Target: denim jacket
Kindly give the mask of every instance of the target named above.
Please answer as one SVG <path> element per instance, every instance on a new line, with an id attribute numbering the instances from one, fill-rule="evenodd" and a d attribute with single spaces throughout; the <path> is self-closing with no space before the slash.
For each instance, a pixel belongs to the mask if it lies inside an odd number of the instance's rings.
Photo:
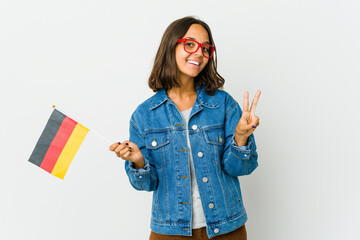
<path id="1" fill-rule="evenodd" d="M 238 176 L 251 174 L 258 165 L 255 141 L 253 134 L 248 138 L 247 146 L 237 146 L 234 138 L 235 128 L 239 121 L 242 113 L 238 103 L 225 91 L 217 89 L 213 96 L 209 96 L 204 90 L 204 86 L 198 86 L 196 99 L 189 118 L 189 136 L 197 181 L 206 221 L 207 234 L 209 238 L 230 232 L 242 226 L 247 221 L 247 215 L 243 203 Z M 136 143 L 144 156 L 145 166 L 141 169 L 135 169 L 133 163 L 125 160 L 125 169 L 131 184 L 136 190 L 153 191 L 152 211 L 150 229 L 158 234 L 192 236 L 191 221 L 192 217 L 190 169 L 185 124 L 181 115 L 174 102 L 167 96 L 166 91 L 162 89 L 138 106 L 131 117 L 129 141 Z"/>

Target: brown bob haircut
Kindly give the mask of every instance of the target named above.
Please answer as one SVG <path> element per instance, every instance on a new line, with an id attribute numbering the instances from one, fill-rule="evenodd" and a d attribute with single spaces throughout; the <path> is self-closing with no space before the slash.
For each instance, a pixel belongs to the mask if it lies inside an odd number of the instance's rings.
<path id="1" fill-rule="evenodd" d="M 158 50 L 154 62 L 153 68 L 148 81 L 149 87 L 155 92 L 156 92 L 164 88 L 166 90 L 170 89 L 173 87 L 180 87 L 181 83 L 178 78 L 179 72 L 176 62 L 175 55 L 175 50 L 178 40 L 184 36 L 192 24 L 199 24 L 207 30 L 209 37 L 210 44 L 215 47 L 215 44 L 209 26 L 204 22 L 193 17 L 184 17 L 173 22 L 168 26 L 164 33 Z M 216 52 L 209 60 L 207 64 L 201 72 L 194 78 L 195 86 L 199 86 L 204 85 L 206 93 L 209 95 L 213 95 L 218 88 L 222 89 L 225 82 L 224 78 L 217 72 L 217 65 Z"/>

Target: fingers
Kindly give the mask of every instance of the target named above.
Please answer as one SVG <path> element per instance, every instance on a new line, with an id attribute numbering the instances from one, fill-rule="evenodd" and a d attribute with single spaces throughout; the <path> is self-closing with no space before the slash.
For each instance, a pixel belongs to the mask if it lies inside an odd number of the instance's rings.
<path id="1" fill-rule="evenodd" d="M 246 135 L 249 136 L 254 132 L 259 125 L 259 121 L 257 124 L 253 124 L 251 127 L 253 128 L 249 130 Z"/>
<path id="2" fill-rule="evenodd" d="M 120 142 L 116 142 L 118 143 L 113 143 L 115 144 L 110 145 L 109 149 L 110 151 L 114 151 L 116 148 L 117 147 L 120 145 Z"/>
<path id="3" fill-rule="evenodd" d="M 244 94 L 244 99 L 243 112 L 248 112 L 249 110 L 248 111 L 249 107 L 249 94 L 246 90 Z"/>
<path id="4" fill-rule="evenodd" d="M 252 104 L 250 109 L 250 113 L 252 113 L 252 115 L 255 111 L 257 104 L 258 101 L 260 96 L 261 92 L 262 91 L 258 90 L 255 95 L 254 100 L 253 98 Z"/>
<path id="5" fill-rule="evenodd" d="M 259 126 L 259 118 L 255 115 L 253 115 L 251 119 L 251 122 L 247 124 L 242 123 L 240 126 L 239 130 L 243 130 L 242 131 L 246 130 L 248 131 L 254 129 L 258 126 Z"/>
<path id="6" fill-rule="evenodd" d="M 258 125 L 249 124 L 247 125 L 245 125 L 241 126 L 241 130 L 245 131 L 243 130 L 245 130 L 249 131 L 254 129 L 253 126 L 257 126 Z"/>
<path id="7" fill-rule="evenodd" d="M 256 125 L 256 127 L 259 122 L 259 118 L 255 115 L 254 115 L 251 123 L 252 127 L 254 125 Z"/>
<path id="8" fill-rule="evenodd" d="M 247 126 L 248 129 L 245 135 L 248 137 L 249 136 L 254 132 L 259 125 L 259 123 L 255 124 L 257 125 L 251 125 Z"/>
<path id="9" fill-rule="evenodd" d="M 131 153 L 131 148 L 129 144 L 130 142 L 127 140 L 122 143 L 119 142 L 117 143 L 112 144 L 109 148 L 110 150 L 115 152 L 117 156 L 125 160 L 128 158 Z"/>
<path id="10" fill-rule="evenodd" d="M 128 159 L 128 157 L 129 157 L 131 153 L 130 150 L 128 150 L 124 153 L 122 158 L 124 159 Z"/>
<path id="11" fill-rule="evenodd" d="M 255 124 L 252 124 L 252 127 L 255 131 L 255 127 L 256 129 L 259 125 L 259 122 Z"/>
<path id="12" fill-rule="evenodd" d="M 115 151 L 115 152 L 117 156 L 125 160 L 127 159 L 127 158 L 130 154 L 131 153 L 129 148 L 127 147 L 122 148 L 124 149 L 117 151 L 119 152 Z"/>

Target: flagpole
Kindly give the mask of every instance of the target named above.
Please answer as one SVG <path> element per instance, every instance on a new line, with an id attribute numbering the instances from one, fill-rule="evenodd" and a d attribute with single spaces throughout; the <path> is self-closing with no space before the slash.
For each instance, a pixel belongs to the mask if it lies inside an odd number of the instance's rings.
<path id="1" fill-rule="evenodd" d="M 91 131 L 92 132 L 101 138 L 106 141 L 110 144 L 112 144 L 112 142 L 108 139 L 100 134 L 93 130 L 88 128 L 90 132 Z M 57 107 L 54 106 L 56 105 L 51 106 L 55 109 L 56 109 L 60 112 L 69 117 L 75 121 L 79 123 L 79 121 L 78 121 L 72 117 L 66 114 L 60 109 Z"/>

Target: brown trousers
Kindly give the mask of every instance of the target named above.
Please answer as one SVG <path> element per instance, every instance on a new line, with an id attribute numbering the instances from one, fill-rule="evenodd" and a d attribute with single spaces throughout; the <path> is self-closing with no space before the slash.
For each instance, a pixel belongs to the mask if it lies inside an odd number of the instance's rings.
<path id="1" fill-rule="evenodd" d="M 202 227 L 204 228 L 194 229 L 192 231 L 192 236 L 185 236 L 165 235 L 159 234 L 151 231 L 149 240 L 209 240 L 209 239 L 206 232 L 206 227 Z M 243 226 L 233 231 L 223 235 L 219 235 L 211 239 L 212 240 L 247 240 L 247 235 L 245 225 L 243 225 Z"/>

